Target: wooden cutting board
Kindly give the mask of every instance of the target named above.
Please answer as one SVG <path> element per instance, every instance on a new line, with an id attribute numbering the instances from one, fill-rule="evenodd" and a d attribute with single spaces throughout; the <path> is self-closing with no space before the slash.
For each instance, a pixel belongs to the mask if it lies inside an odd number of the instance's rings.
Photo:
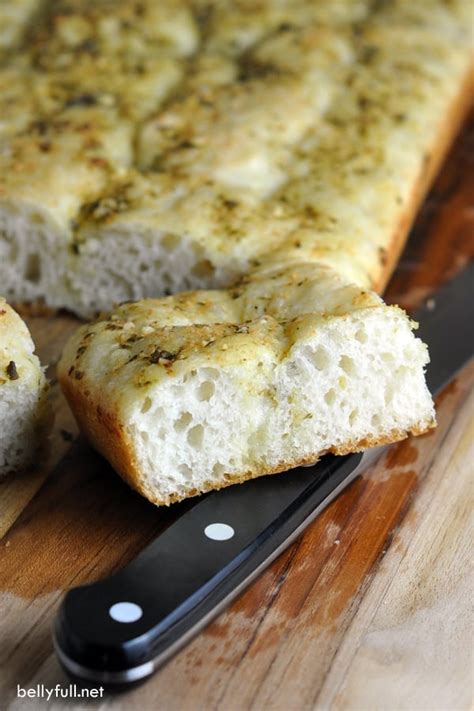
<path id="1" fill-rule="evenodd" d="M 439 427 L 427 435 L 392 446 L 372 468 L 350 486 L 264 574 L 223 614 L 142 687 L 98 702 L 99 707 L 205 711 L 336 709 L 467 709 L 472 704 L 472 627 L 470 618 L 472 510 L 473 412 L 472 388 L 474 367 L 467 367 L 443 392 L 437 403 Z M 159 510 L 129 490 L 81 438 L 54 378 L 54 366 L 63 344 L 78 324 L 71 316 L 30 316 L 28 320 L 42 361 L 49 363 L 56 420 L 50 461 L 26 476 L 10 478 L 0 484 L 0 705 L 1 709 L 42 708 L 47 702 L 16 698 L 17 684 L 25 688 L 70 683 L 52 654 L 51 625 L 64 590 L 96 579 L 122 567 L 175 518 L 182 505 Z M 385 297 L 411 309 L 465 265 L 474 248 L 474 120 L 465 126 L 422 210 Z M 84 702 L 56 701 L 53 708 L 91 708 Z"/>

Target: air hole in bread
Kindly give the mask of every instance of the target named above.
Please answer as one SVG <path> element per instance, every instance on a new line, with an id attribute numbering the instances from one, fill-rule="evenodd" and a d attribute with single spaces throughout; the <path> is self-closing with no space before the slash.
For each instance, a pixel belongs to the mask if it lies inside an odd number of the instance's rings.
<path id="1" fill-rule="evenodd" d="M 28 255 L 24 276 L 27 281 L 34 283 L 38 283 L 41 276 L 40 261 L 38 253 L 32 253 Z"/>
<path id="2" fill-rule="evenodd" d="M 366 343 L 368 339 L 368 337 L 364 329 L 360 329 L 356 332 L 355 336 L 356 340 L 357 340 L 361 343 Z"/>
<path id="3" fill-rule="evenodd" d="M 349 416 L 349 422 L 352 426 L 355 423 L 358 417 L 358 409 L 353 409 L 355 410 L 352 410 Z"/>
<path id="4" fill-rule="evenodd" d="M 172 279 L 169 272 L 164 270 L 161 275 L 164 289 L 165 294 L 166 293 L 170 293 L 171 292 L 167 292 L 168 286 L 169 288 L 172 283 Z"/>
<path id="5" fill-rule="evenodd" d="M 181 464 L 178 468 L 179 472 L 185 477 L 187 478 L 191 478 L 192 476 L 192 470 L 189 466 L 185 464 Z"/>
<path id="6" fill-rule="evenodd" d="M 187 436 L 188 443 L 193 447 L 197 449 L 200 449 L 202 445 L 204 429 L 202 425 L 196 425 L 189 430 Z"/>
<path id="7" fill-rule="evenodd" d="M 149 411 L 152 405 L 152 401 L 150 397 L 146 397 L 142 405 L 141 409 L 141 413 L 145 414 L 145 413 Z"/>
<path id="8" fill-rule="evenodd" d="M 348 374 L 353 376 L 356 372 L 356 367 L 354 362 L 352 358 L 351 358 L 346 355 L 342 355 L 340 359 L 339 364 L 340 368 L 341 368 Z"/>
<path id="9" fill-rule="evenodd" d="M 191 273 L 195 276 L 201 278 L 209 279 L 213 276 L 215 271 L 214 267 L 210 261 L 206 259 L 199 262 L 192 268 Z"/>
<path id="10" fill-rule="evenodd" d="M 197 396 L 198 400 L 203 401 L 209 401 L 213 395 L 215 391 L 215 387 L 213 382 L 209 381 L 204 381 L 199 387 L 197 391 Z"/>
<path id="11" fill-rule="evenodd" d="M 381 422 L 381 420 L 380 415 L 376 414 L 374 414 L 371 419 L 371 422 L 372 426 L 379 426 Z"/>
<path id="12" fill-rule="evenodd" d="M 347 385 L 347 378 L 344 376 L 340 376 L 338 379 L 338 384 L 341 389 L 346 389 Z"/>
<path id="13" fill-rule="evenodd" d="M 392 353 L 385 352 L 381 354 L 381 359 L 385 362 L 392 362 L 394 361 L 394 357 Z"/>
<path id="14" fill-rule="evenodd" d="M 161 243 L 165 250 L 174 251 L 179 245 L 181 240 L 179 236 L 174 234 L 167 234 L 162 238 Z"/>
<path id="15" fill-rule="evenodd" d="M 33 224 L 40 225 L 44 224 L 45 221 L 43 216 L 41 214 L 34 212 L 33 211 L 30 215 L 30 219 Z"/>
<path id="16" fill-rule="evenodd" d="M 214 464 L 212 468 L 212 472 L 214 476 L 219 477 L 223 475 L 225 471 L 225 467 L 222 463 L 218 462 Z"/>
<path id="17" fill-rule="evenodd" d="M 150 267 L 150 265 L 145 263 L 141 263 L 139 267 L 140 272 L 145 272 L 149 271 Z"/>
<path id="18" fill-rule="evenodd" d="M 174 422 L 174 427 L 177 432 L 182 431 L 186 429 L 193 419 L 191 413 L 185 412 Z"/>
<path id="19" fill-rule="evenodd" d="M 315 350 L 313 357 L 313 361 L 315 365 L 318 370 L 324 370 L 329 366 L 330 362 L 330 357 L 326 349 L 321 346 Z"/>
<path id="20" fill-rule="evenodd" d="M 145 444 L 147 444 L 149 440 L 149 436 L 148 432 L 144 431 L 141 431 L 140 434 L 141 438 Z"/>
<path id="21" fill-rule="evenodd" d="M 336 391 L 332 388 L 325 393 L 325 394 L 324 398 L 327 404 L 331 406 L 335 403 L 336 399 Z"/>

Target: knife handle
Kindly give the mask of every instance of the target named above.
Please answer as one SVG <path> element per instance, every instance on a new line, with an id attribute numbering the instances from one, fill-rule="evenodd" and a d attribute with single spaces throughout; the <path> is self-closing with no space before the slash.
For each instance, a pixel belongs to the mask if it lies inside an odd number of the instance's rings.
<path id="1" fill-rule="evenodd" d="M 316 516 L 357 474 L 362 455 L 350 455 L 343 457 L 328 456 L 316 465 L 273 476 L 270 481 L 265 477 L 204 496 L 121 571 L 95 583 L 73 589 L 66 594 L 56 620 L 53 640 L 60 662 L 73 677 L 93 682 L 122 685 L 144 679 L 220 611 L 242 588 L 291 543 L 294 539 Z"/>

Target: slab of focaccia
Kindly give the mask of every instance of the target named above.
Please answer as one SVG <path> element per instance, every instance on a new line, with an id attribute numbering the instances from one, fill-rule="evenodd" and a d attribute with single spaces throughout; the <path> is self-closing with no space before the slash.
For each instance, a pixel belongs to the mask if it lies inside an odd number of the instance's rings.
<path id="1" fill-rule="evenodd" d="M 378 296 L 343 281 L 331 268 L 321 265 L 296 264 L 255 273 L 236 289 L 196 292 L 120 305 L 110 314 L 80 328 L 67 344 L 58 369 L 61 385 L 84 433 L 122 476 L 143 495 L 156 504 L 166 504 L 206 491 L 317 460 L 324 452 L 345 453 L 424 432 L 435 424 L 433 404 L 424 379 L 424 367 L 428 360 L 427 347 L 412 334 L 413 325 L 398 307 L 386 307 Z"/>
<path id="2" fill-rule="evenodd" d="M 39 361 L 34 352 L 34 345 L 26 326 L 18 314 L 0 297 L 0 478 L 9 473 L 23 470 L 31 461 L 33 456 L 45 442 L 51 420 L 51 415 L 47 400 L 47 383 Z"/>
<path id="3" fill-rule="evenodd" d="M 349 281 L 381 291 L 396 259 L 419 201 L 461 118 L 470 95 L 466 84 L 471 62 L 471 0 L 306 1 L 212 2 L 205 0 L 69 0 L 47 3 L 13 0 L 0 8 L 4 53 L 0 83 L 0 287 L 11 300 L 42 300 L 87 316 L 120 301 L 190 289 L 230 286 L 263 263 L 305 261 L 329 264 Z"/>

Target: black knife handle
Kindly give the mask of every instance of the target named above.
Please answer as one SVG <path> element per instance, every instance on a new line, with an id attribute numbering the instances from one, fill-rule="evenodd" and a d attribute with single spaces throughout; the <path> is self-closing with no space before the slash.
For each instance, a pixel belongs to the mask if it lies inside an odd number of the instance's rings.
<path id="1" fill-rule="evenodd" d="M 126 684 L 145 678 L 201 628 L 252 579 L 281 552 L 356 475 L 362 454 L 342 457 L 328 456 L 314 466 L 272 476 L 272 487 L 264 477 L 204 496 L 125 568 L 106 579 L 69 591 L 65 597 L 56 620 L 54 640 L 59 659 L 69 673 L 85 680 L 110 684 Z"/>

